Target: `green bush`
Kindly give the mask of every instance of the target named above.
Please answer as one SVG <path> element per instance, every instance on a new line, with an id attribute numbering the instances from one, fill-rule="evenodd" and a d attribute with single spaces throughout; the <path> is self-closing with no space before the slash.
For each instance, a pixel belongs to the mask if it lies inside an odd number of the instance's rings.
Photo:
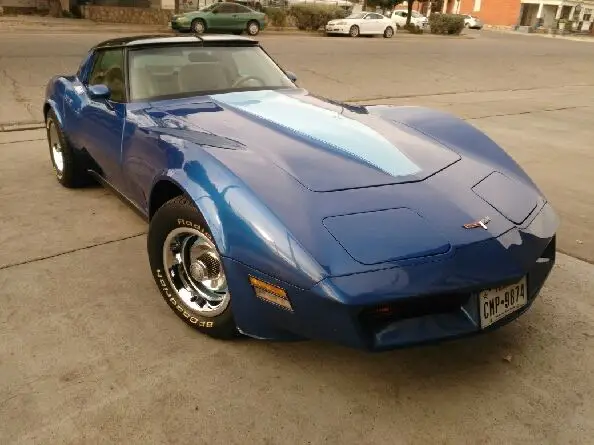
<path id="1" fill-rule="evenodd" d="M 429 17 L 429 24 L 432 34 L 438 34 L 459 35 L 464 28 L 464 16 L 457 14 L 431 14 Z"/>
<path id="2" fill-rule="evenodd" d="M 272 25 L 272 26 L 282 28 L 287 26 L 288 18 L 287 10 L 283 8 L 275 7 L 269 7 L 264 9 L 265 15 L 266 13 Z"/>
<path id="3" fill-rule="evenodd" d="M 349 14 L 344 9 L 333 5 L 309 4 L 293 4 L 289 10 L 289 14 L 294 17 L 297 28 L 301 30 L 310 30 L 317 31 L 320 27 L 325 26 L 328 21 L 336 19 L 344 18 Z"/>

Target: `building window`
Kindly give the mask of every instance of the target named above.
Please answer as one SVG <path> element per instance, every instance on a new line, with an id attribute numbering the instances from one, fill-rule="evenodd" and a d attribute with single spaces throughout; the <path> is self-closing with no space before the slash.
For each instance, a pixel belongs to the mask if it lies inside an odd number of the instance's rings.
<path id="1" fill-rule="evenodd" d="M 481 0 L 474 0 L 474 6 L 473 11 L 476 12 L 480 11 L 481 5 Z"/>
<path id="2" fill-rule="evenodd" d="M 586 9 L 585 8 L 584 13 L 582 20 L 585 21 L 591 21 L 592 9 Z"/>

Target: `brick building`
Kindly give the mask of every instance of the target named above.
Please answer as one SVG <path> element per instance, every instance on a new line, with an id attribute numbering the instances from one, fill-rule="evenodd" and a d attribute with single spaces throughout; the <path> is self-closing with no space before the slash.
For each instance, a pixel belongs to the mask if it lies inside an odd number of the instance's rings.
<path id="1" fill-rule="evenodd" d="M 433 0 L 425 3 L 414 2 L 413 8 L 424 14 L 429 14 L 437 11 L 445 13 L 464 14 L 469 14 L 481 19 L 484 24 L 491 25 L 513 27 L 517 25 L 528 26 L 540 25 L 546 28 L 555 27 L 555 23 L 560 19 L 572 19 L 575 23 L 573 29 L 581 31 L 593 30 L 594 6 L 594 0 Z M 397 8 L 406 7 L 405 2 Z"/>

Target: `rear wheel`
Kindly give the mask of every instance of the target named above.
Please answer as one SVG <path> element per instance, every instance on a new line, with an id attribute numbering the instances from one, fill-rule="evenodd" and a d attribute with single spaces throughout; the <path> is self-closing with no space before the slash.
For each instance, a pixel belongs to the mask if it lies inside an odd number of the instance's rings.
<path id="1" fill-rule="evenodd" d="M 392 27 L 388 26 L 385 30 L 383 36 L 384 34 L 384 38 L 390 38 L 394 35 L 394 31 Z"/>
<path id="2" fill-rule="evenodd" d="M 210 231 L 200 213 L 192 203 L 184 197 L 180 196 L 169 201 L 157 210 L 150 223 L 147 244 L 149 260 L 154 278 L 163 297 L 174 313 L 188 325 L 200 332 L 215 338 L 230 339 L 239 336 L 231 309 L 231 297 L 223 264 L 217 247 Z"/>
<path id="3" fill-rule="evenodd" d="M 58 181 L 65 187 L 72 188 L 86 186 L 90 181 L 90 177 L 87 173 L 85 163 L 81 155 L 78 155 L 75 150 L 67 140 L 54 111 L 50 109 L 47 114 L 46 121 L 46 131 L 49 148 L 50 158 Z"/>
<path id="4" fill-rule="evenodd" d="M 203 34 L 206 30 L 206 26 L 205 22 L 201 19 L 195 19 L 191 24 L 191 31 L 197 34 Z"/>
<path id="5" fill-rule="evenodd" d="M 349 35 L 352 37 L 358 37 L 360 31 L 358 26 L 357 25 L 353 25 L 350 29 L 349 31 Z"/>
<path id="6" fill-rule="evenodd" d="M 246 27 L 247 33 L 248 35 L 253 36 L 257 35 L 258 34 L 260 30 L 260 26 L 258 22 L 254 20 L 248 22 Z"/>

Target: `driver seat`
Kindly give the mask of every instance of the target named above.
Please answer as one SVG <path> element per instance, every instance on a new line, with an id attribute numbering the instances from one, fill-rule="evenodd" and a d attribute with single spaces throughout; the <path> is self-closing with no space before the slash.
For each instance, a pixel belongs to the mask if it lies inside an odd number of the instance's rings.
<path id="1" fill-rule="evenodd" d="M 178 76 L 181 92 L 189 92 L 214 91 L 229 88 L 225 71 L 219 62 L 200 62 L 186 65 L 180 69 Z"/>

